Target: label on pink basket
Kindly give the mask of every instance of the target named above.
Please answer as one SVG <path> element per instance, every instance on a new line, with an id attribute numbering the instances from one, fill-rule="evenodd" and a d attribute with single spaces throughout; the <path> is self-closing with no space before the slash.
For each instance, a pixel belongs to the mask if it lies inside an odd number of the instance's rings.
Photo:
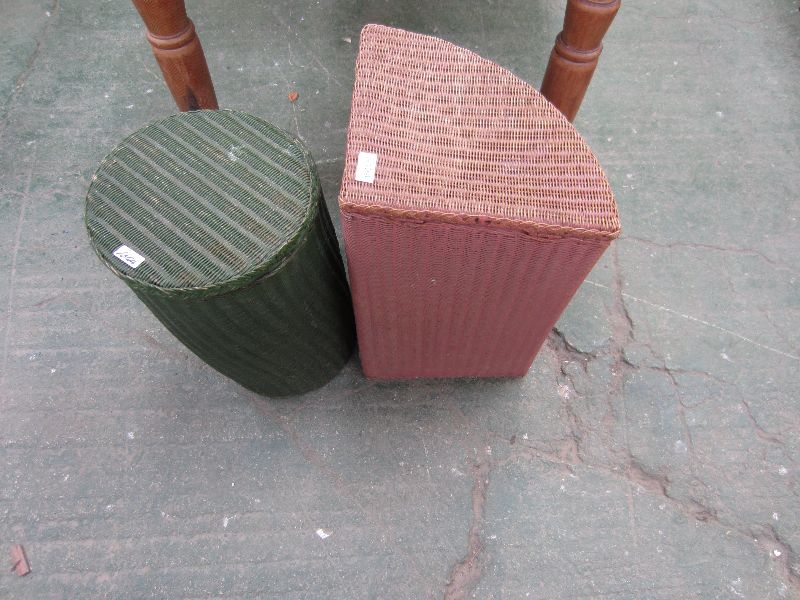
<path id="1" fill-rule="evenodd" d="M 365 152 L 359 152 L 355 173 L 355 180 L 360 182 L 373 183 L 375 178 L 377 163 L 377 154 Z"/>

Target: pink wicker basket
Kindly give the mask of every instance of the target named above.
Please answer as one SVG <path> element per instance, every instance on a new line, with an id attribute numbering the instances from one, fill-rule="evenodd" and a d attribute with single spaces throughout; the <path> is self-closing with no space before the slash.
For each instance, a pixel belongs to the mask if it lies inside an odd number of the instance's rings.
<path id="1" fill-rule="evenodd" d="M 568 120 L 537 91 L 498 65 L 442 40 L 383 26 L 369 25 L 362 30 L 347 143 L 345 168 L 339 200 L 363 368 L 367 377 L 385 379 L 425 377 L 518 376 L 525 374 L 556 320 L 609 243 L 620 234 L 615 198 L 595 157 Z"/>

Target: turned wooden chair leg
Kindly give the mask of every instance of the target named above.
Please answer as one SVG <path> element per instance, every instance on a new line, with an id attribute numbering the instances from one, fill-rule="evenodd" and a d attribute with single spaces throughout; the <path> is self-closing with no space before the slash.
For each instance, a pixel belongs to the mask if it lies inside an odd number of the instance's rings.
<path id="1" fill-rule="evenodd" d="M 590 82 L 602 50 L 602 40 L 620 7 L 620 0 L 568 0 L 563 30 L 557 37 L 540 90 L 571 122 L 577 113 Z"/>
<path id="2" fill-rule="evenodd" d="M 132 0 L 147 27 L 147 36 L 167 84 L 178 107 L 182 111 L 202 109 L 217 109 L 218 105 L 205 57 L 192 21 L 188 18 L 183 0 Z"/>

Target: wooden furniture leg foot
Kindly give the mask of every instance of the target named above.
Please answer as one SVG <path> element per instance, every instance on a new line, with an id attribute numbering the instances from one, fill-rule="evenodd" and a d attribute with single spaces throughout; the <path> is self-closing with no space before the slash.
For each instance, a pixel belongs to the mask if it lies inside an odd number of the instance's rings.
<path id="1" fill-rule="evenodd" d="M 541 87 L 541 93 L 546 97 L 571 121 L 575 118 L 596 67 L 602 48 L 602 40 L 620 7 L 620 0 L 568 0 L 563 30 L 557 37 Z"/>
<path id="2" fill-rule="evenodd" d="M 180 111 L 203 109 L 217 109 L 218 105 L 205 57 L 193 24 L 186 14 L 184 0 L 132 0 L 147 28 L 147 36 L 168 87 Z"/>

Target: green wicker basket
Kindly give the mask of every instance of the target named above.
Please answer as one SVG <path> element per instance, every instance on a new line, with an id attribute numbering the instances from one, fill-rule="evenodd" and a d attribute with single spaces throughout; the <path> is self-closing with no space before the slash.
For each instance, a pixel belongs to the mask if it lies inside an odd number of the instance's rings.
<path id="1" fill-rule="evenodd" d="M 279 128 L 240 111 L 203 111 L 178 114 L 151 124 L 128 137 L 104 159 L 93 178 L 86 201 L 86 223 L 92 245 L 102 261 L 129 286 L 171 332 L 209 365 L 255 392 L 276 396 L 299 394 L 323 385 L 339 371 L 352 352 L 355 337 L 350 297 L 340 252 L 312 159 L 301 143 Z"/>

